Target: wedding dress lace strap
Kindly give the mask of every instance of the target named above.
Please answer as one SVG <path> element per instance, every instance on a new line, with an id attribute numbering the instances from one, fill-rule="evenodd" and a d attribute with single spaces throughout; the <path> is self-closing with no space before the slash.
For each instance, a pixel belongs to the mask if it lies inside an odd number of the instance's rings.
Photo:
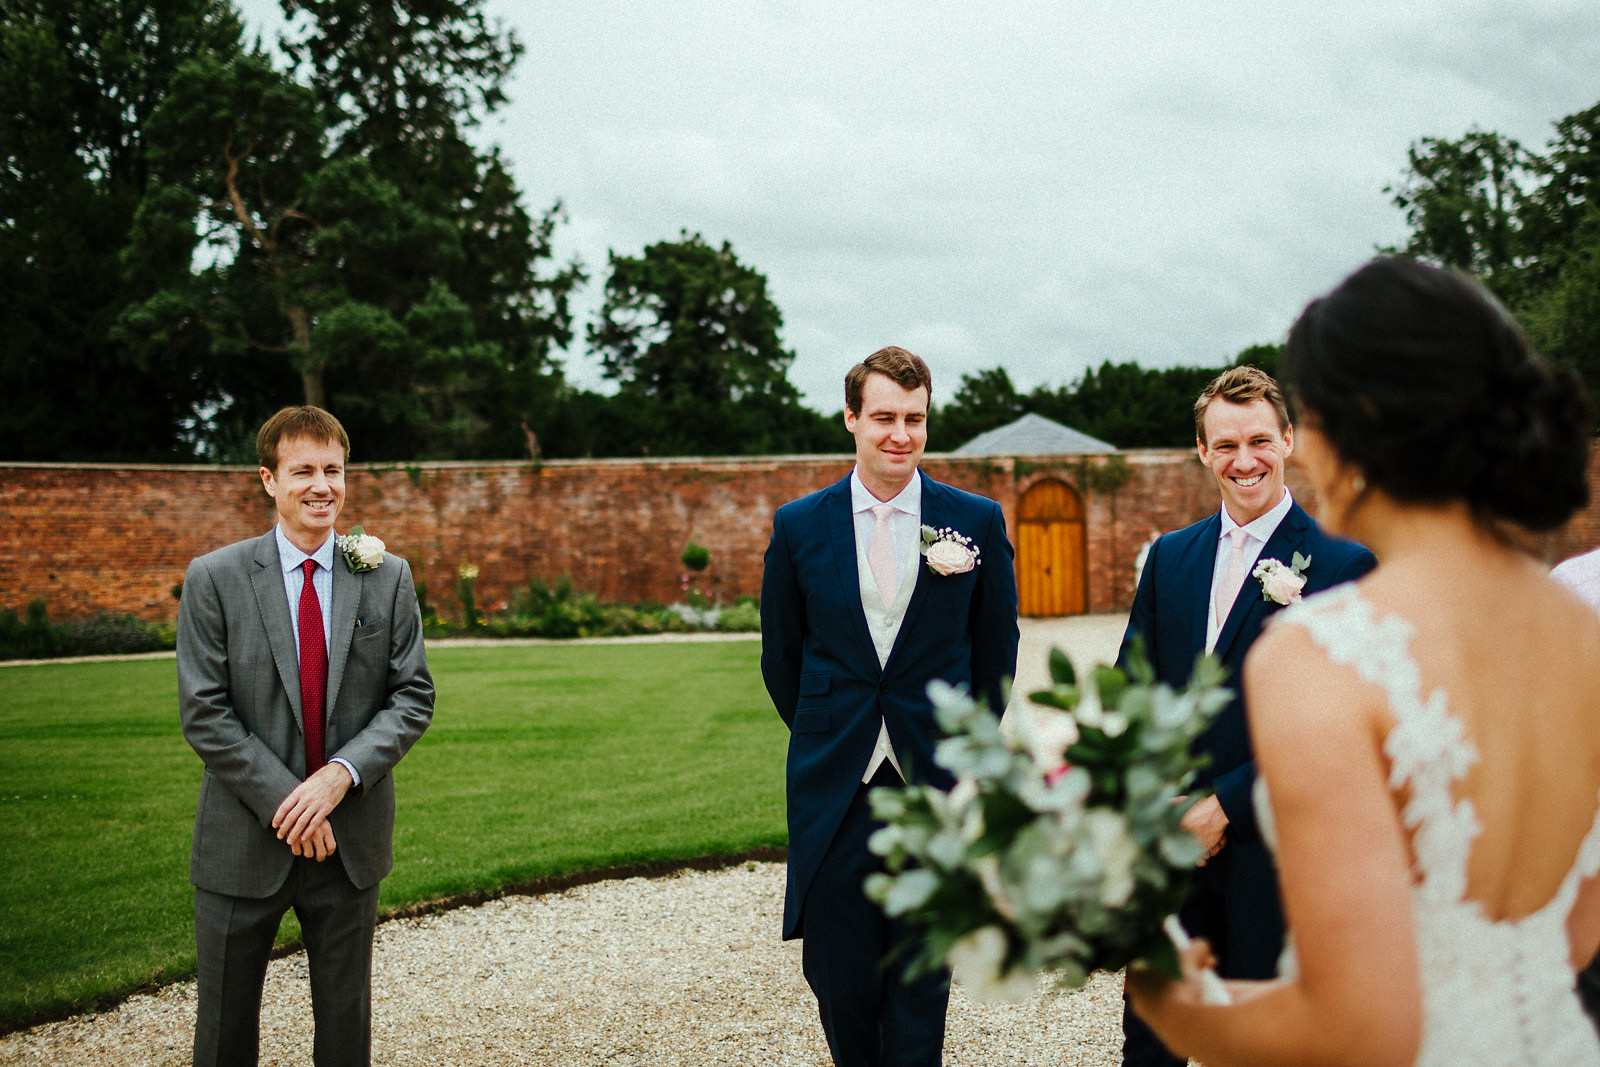
<path id="1" fill-rule="evenodd" d="M 1472 844 L 1481 830 L 1471 800 L 1453 800 L 1450 787 L 1480 759 L 1477 750 L 1465 734 L 1462 723 L 1449 714 L 1446 694 L 1442 688 L 1423 695 L 1420 671 L 1410 651 L 1411 623 L 1396 614 L 1379 619 L 1354 585 L 1345 585 L 1292 606 L 1279 617 L 1282 624 L 1299 624 L 1334 663 L 1354 668 L 1362 679 L 1383 689 L 1395 724 L 1383 746 L 1391 764 L 1389 786 L 1393 791 L 1409 785 L 1410 797 L 1401 816 L 1413 835 L 1417 864 L 1429 894 L 1448 902 L 1460 901 L 1465 893 L 1467 865 Z"/>

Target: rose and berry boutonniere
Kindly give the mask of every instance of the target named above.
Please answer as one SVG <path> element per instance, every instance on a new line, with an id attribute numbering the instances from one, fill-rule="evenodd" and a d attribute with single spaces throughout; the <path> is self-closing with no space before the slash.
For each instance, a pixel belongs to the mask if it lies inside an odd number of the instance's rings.
<path id="1" fill-rule="evenodd" d="M 1271 558 L 1260 560 L 1251 573 L 1262 582 L 1263 598 L 1281 605 L 1288 605 L 1300 600 L 1306 581 L 1304 574 L 1312 560 L 1295 551 L 1291 564 L 1286 566 L 1282 561 Z"/>
<path id="2" fill-rule="evenodd" d="M 972 539 L 962 535 L 950 528 L 937 529 L 927 525 L 922 525 L 920 550 L 930 570 L 943 577 L 970 572 L 980 561 L 980 550 L 972 545 Z"/>
<path id="3" fill-rule="evenodd" d="M 351 573 L 358 574 L 376 569 L 383 562 L 386 546 L 382 540 L 364 533 L 362 527 L 356 526 L 351 529 L 350 533 L 336 538 L 336 546 L 342 554 Z"/>

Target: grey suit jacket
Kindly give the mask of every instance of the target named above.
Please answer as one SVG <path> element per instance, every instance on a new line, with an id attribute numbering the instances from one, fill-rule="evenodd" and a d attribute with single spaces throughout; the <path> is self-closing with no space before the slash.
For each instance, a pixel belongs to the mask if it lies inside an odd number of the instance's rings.
<path id="1" fill-rule="evenodd" d="M 287 844 L 278 840 L 270 823 L 281 801 L 306 777 L 297 652 L 274 531 L 231 545 L 195 559 L 187 570 L 180 606 L 176 644 L 182 733 L 204 762 L 191 857 L 190 882 L 212 892 L 251 898 L 267 897 L 282 885 L 295 858 Z M 333 575 L 325 744 L 328 757 L 340 756 L 355 766 L 361 778 L 330 816 L 337 847 L 335 854 L 358 889 L 376 884 L 392 867 L 394 792 L 391 770 L 431 722 L 434 692 L 425 657 L 420 616 L 408 564 L 392 554 L 375 570 L 353 575 L 336 552 Z"/>

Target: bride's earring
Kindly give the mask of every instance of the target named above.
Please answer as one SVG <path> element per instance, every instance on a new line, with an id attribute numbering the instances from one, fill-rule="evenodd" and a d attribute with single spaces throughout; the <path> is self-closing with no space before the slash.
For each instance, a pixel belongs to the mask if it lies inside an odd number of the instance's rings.
<path id="1" fill-rule="evenodd" d="M 1365 491 L 1367 487 L 1367 483 L 1362 475 L 1358 474 L 1352 477 L 1351 484 L 1353 491 L 1359 494 Z"/>

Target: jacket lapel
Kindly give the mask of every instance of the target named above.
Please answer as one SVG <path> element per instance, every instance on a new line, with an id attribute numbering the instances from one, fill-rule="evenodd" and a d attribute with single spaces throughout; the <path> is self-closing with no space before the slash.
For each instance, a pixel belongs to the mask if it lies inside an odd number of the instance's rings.
<path id="1" fill-rule="evenodd" d="M 336 545 L 332 570 L 332 616 L 329 653 L 329 674 L 325 704 L 325 714 L 329 722 L 337 708 L 337 700 L 355 629 L 365 575 L 351 573 Z"/>
<path id="2" fill-rule="evenodd" d="M 913 572 L 915 582 L 912 595 L 885 667 L 886 672 L 903 646 L 909 633 L 914 632 L 919 617 L 930 595 L 932 575 L 920 560 L 920 530 L 916 548 L 919 558 Z M 948 506 L 949 500 L 943 486 L 927 477 L 919 470 L 916 475 L 921 479 L 920 525 L 942 528 L 953 524 Z"/>
<path id="3" fill-rule="evenodd" d="M 1263 598 L 1260 583 L 1248 574 L 1218 638 L 1215 653 L 1219 659 L 1226 657 L 1232 644 L 1248 622 L 1259 617 L 1263 619 L 1269 610 L 1277 606 Z M 1293 553 L 1303 548 L 1309 526 L 1309 518 L 1298 504 L 1293 504 L 1261 551 L 1258 560 L 1277 559 L 1287 565 L 1292 561 Z"/>
<path id="4" fill-rule="evenodd" d="M 256 541 L 254 556 L 255 566 L 250 577 L 263 627 L 284 689 L 297 722 L 303 727 L 302 707 L 299 677 L 298 654 L 295 646 L 293 625 L 290 619 L 283 572 L 274 530 L 269 532 Z"/>
<path id="5" fill-rule="evenodd" d="M 860 596 L 860 581 L 849 480 L 848 476 L 832 487 L 822 509 L 845 601 L 853 606 L 847 613 L 857 637 L 851 645 L 864 648 L 873 667 L 877 668 L 877 659 Z"/>
<path id="6" fill-rule="evenodd" d="M 1193 609 L 1189 613 L 1189 661 L 1204 651 L 1208 621 L 1207 617 L 1211 609 L 1211 592 L 1221 531 L 1220 513 L 1214 513 L 1199 530 L 1187 550 L 1191 558 L 1180 563 L 1180 572 L 1186 576 L 1187 583 L 1186 596 Z"/>

